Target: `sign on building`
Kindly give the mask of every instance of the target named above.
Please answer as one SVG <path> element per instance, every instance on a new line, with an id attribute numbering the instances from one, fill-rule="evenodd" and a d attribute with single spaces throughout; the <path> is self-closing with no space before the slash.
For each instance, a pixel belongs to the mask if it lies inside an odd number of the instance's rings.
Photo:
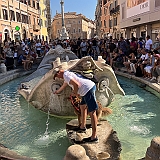
<path id="1" fill-rule="evenodd" d="M 20 29 L 19 25 L 18 27 L 17 25 L 15 28 L 16 31 L 19 31 Z"/>
<path id="2" fill-rule="evenodd" d="M 127 0 L 127 18 L 140 14 L 144 13 L 145 12 L 150 11 L 150 0 Z"/>

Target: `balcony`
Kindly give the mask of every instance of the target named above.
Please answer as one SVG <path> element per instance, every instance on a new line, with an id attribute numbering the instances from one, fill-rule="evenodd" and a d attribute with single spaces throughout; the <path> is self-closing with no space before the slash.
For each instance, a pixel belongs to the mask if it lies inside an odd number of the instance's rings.
<path id="1" fill-rule="evenodd" d="M 115 12 L 115 9 L 113 7 L 110 11 L 110 15 L 112 16 Z"/>
<path id="2" fill-rule="evenodd" d="M 119 12 L 120 10 L 120 5 L 117 5 L 115 9 L 116 12 Z"/>
<path id="3" fill-rule="evenodd" d="M 110 12 L 111 17 L 114 13 L 115 14 L 119 13 L 120 9 L 120 5 L 115 6 L 117 7 L 111 9 Z"/>
<path id="4" fill-rule="evenodd" d="M 38 25 L 33 25 L 33 31 L 37 31 L 36 32 L 40 31 L 40 26 Z"/>

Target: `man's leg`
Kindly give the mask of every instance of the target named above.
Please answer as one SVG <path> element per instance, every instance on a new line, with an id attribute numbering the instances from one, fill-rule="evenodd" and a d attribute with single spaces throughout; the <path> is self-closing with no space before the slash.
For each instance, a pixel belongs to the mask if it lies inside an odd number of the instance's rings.
<path id="1" fill-rule="evenodd" d="M 87 108 L 85 103 L 84 105 L 80 105 L 81 115 L 81 123 L 80 128 L 82 129 L 86 128 L 86 124 L 87 112 Z"/>
<path id="2" fill-rule="evenodd" d="M 95 111 L 89 112 L 89 113 L 91 120 L 92 130 L 92 134 L 91 139 L 95 139 L 97 136 L 97 120 L 96 109 Z"/>
<path id="3" fill-rule="evenodd" d="M 142 64 L 140 64 L 140 69 L 141 67 L 142 74 L 144 74 L 144 65 Z"/>

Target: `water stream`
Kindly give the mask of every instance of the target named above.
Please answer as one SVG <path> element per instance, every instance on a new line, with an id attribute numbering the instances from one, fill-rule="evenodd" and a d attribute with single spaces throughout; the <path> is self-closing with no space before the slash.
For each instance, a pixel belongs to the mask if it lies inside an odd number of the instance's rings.
<path id="1" fill-rule="evenodd" d="M 17 88 L 22 79 L 20 78 L 0 86 L 0 142 L 10 149 L 15 151 L 22 155 L 28 156 L 34 158 L 38 160 L 62 160 L 68 147 L 71 146 L 66 135 L 65 124 L 70 120 L 68 119 L 57 118 L 44 113 L 36 109 L 27 103 L 25 99 L 17 93 Z M 122 160 L 136 160 L 140 158 L 144 157 L 147 148 L 150 144 L 151 139 L 156 136 L 159 136 L 160 132 L 159 124 L 160 116 L 160 99 L 152 94 L 139 87 L 138 83 L 127 79 L 122 77 L 118 77 L 120 84 L 124 90 L 126 94 L 126 96 L 115 95 L 115 101 L 111 103 L 110 107 L 113 111 L 113 114 L 106 118 L 112 126 L 114 130 L 116 130 L 119 138 L 122 144 Z"/>

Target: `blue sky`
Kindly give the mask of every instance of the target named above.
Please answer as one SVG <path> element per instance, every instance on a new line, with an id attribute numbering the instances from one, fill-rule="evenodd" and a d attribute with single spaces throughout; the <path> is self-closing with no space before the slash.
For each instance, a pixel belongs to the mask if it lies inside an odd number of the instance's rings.
<path id="1" fill-rule="evenodd" d="M 64 12 L 77 12 L 77 14 L 81 13 L 87 17 L 88 18 L 94 20 L 95 18 L 95 11 L 97 3 L 97 0 L 64 0 Z M 51 4 L 51 10 L 52 16 L 53 18 L 56 13 L 56 9 L 59 14 L 61 11 L 60 0 L 50 0 Z"/>

